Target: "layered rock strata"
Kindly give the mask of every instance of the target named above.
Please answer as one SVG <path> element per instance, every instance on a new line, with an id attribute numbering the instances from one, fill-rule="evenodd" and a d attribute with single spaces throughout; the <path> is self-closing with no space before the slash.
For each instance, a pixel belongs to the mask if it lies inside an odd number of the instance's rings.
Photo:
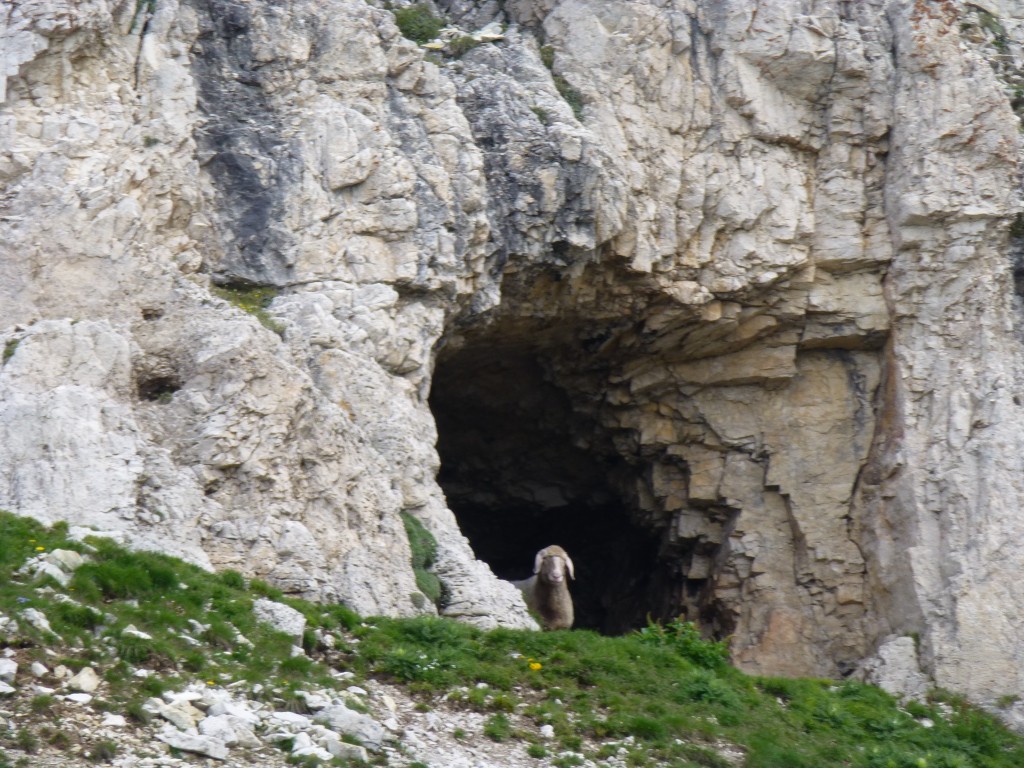
<path id="1" fill-rule="evenodd" d="M 847 675 L 892 636 L 915 634 L 926 673 L 980 701 L 1020 690 L 1024 659 L 1018 628 L 1022 466 L 1019 346 L 1008 233 L 1017 210 L 1018 118 L 986 55 L 1012 59 L 1015 7 L 901 0 L 782 2 L 511 0 L 505 4 L 441 1 L 435 9 L 466 32 L 496 21 L 505 31 L 468 50 L 431 52 L 402 37 L 389 11 L 356 0 L 73 2 L 42 0 L 5 9 L 0 136 L 0 334 L 0 507 L 98 529 L 373 614 L 433 611 L 415 585 L 400 512 L 416 515 L 437 538 L 442 612 L 486 625 L 531 626 L 518 596 L 475 553 L 499 570 L 527 569 L 535 540 L 561 535 L 582 576 L 576 586 L 589 625 L 613 631 L 681 614 L 730 641 L 739 666 L 768 674 Z"/>

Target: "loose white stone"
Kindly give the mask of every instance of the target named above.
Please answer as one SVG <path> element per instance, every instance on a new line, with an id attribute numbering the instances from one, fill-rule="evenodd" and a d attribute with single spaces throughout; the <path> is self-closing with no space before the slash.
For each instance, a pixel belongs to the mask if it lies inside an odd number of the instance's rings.
<path id="1" fill-rule="evenodd" d="M 59 549 L 55 549 L 46 554 L 45 559 L 48 562 L 58 567 L 63 571 L 69 574 L 73 572 L 87 561 L 79 552 L 73 550 Z"/>
<path id="2" fill-rule="evenodd" d="M 100 679 L 92 667 L 87 666 L 67 681 L 67 686 L 73 690 L 88 693 L 94 693 L 101 683 Z"/>
<path id="3" fill-rule="evenodd" d="M 22 616 L 35 628 L 43 632 L 52 633 L 53 631 L 45 614 L 34 608 L 27 608 L 20 612 Z"/>
<path id="4" fill-rule="evenodd" d="M 386 729 L 374 719 L 366 715 L 354 711 L 343 705 L 333 705 L 314 715 L 314 721 L 326 724 L 335 731 L 357 737 L 361 743 L 371 749 L 380 749 L 387 736 Z"/>
<path id="5" fill-rule="evenodd" d="M 288 635 L 300 641 L 305 630 L 306 620 L 303 614 L 290 606 L 264 598 L 254 601 L 253 610 L 257 620 L 268 624 L 275 629 Z"/>
<path id="6" fill-rule="evenodd" d="M 18 664 L 13 659 L 3 658 L 0 661 L 0 681 L 9 683 L 14 681 L 18 668 Z"/>
<path id="7" fill-rule="evenodd" d="M 203 736 L 170 729 L 166 729 L 158 734 L 157 738 L 172 747 L 179 749 L 204 755 L 220 760 L 226 759 L 229 754 L 229 749 L 225 744 L 207 736 Z"/>
<path id="8" fill-rule="evenodd" d="M 151 640 L 154 638 L 149 634 L 138 630 L 135 626 L 130 624 L 121 631 L 122 636 L 132 637 L 144 640 Z"/>

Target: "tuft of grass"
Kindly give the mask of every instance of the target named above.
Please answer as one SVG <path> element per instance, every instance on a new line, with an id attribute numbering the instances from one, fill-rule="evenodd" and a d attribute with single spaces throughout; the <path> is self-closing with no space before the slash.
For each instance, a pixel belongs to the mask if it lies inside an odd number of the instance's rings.
<path id="1" fill-rule="evenodd" d="M 256 317 L 263 326 L 281 336 L 284 332 L 284 326 L 276 320 L 266 311 L 273 300 L 279 293 L 279 289 L 272 286 L 256 286 L 238 283 L 232 283 L 212 287 L 213 293 L 226 301 Z"/>
<path id="2" fill-rule="evenodd" d="M 476 39 L 468 35 L 461 35 L 448 42 L 447 47 L 448 53 L 455 58 L 460 58 L 468 52 L 482 44 L 482 41 Z"/>
<path id="3" fill-rule="evenodd" d="M 429 568 L 434 564 L 437 552 L 437 543 L 433 536 L 423 525 L 419 520 L 407 512 L 402 512 L 401 515 L 410 545 L 411 555 L 411 561 L 418 588 L 430 601 L 436 605 L 440 602 L 443 592 L 440 580 Z"/>
<path id="4" fill-rule="evenodd" d="M 542 759 L 548 756 L 548 749 L 541 744 L 533 743 L 527 746 L 527 754 L 531 757 L 537 759 Z"/>
<path id="5" fill-rule="evenodd" d="M 503 713 L 496 713 L 486 720 L 484 724 L 483 731 L 484 735 L 496 742 L 501 742 L 506 741 L 512 736 L 512 730 L 510 722 L 507 716 Z"/>
<path id="6" fill-rule="evenodd" d="M 583 113 L 584 103 L 582 94 L 570 83 L 561 75 L 554 75 L 553 79 L 556 89 L 572 110 L 577 120 L 583 120 Z"/>
<path id="7" fill-rule="evenodd" d="M 11 339 L 5 342 L 2 357 L 2 363 L 7 363 L 12 358 L 16 351 L 20 341 L 20 339 Z"/>
<path id="8" fill-rule="evenodd" d="M 398 9 L 393 11 L 396 23 L 403 36 L 421 45 L 431 41 L 436 38 L 445 25 L 443 20 L 435 16 L 427 5 L 420 3 Z"/>
<path id="9" fill-rule="evenodd" d="M 648 626 L 638 631 L 640 640 L 651 644 L 669 648 L 698 666 L 708 669 L 721 669 L 727 665 L 729 658 L 728 644 L 722 640 L 717 642 L 704 640 L 694 623 L 678 619 L 664 625 L 648 621 Z"/>
<path id="10" fill-rule="evenodd" d="M 112 740 L 106 739 L 93 745 L 87 754 L 88 759 L 94 762 L 112 762 L 117 755 L 118 747 L 117 743 Z"/>
<path id="11" fill-rule="evenodd" d="M 40 694 L 32 698 L 30 702 L 30 708 L 33 713 L 38 714 L 43 714 L 52 715 L 56 699 L 51 694 Z"/>

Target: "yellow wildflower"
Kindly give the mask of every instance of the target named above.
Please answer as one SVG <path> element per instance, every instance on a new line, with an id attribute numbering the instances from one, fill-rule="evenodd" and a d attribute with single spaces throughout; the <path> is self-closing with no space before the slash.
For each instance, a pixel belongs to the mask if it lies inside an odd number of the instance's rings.
<path id="1" fill-rule="evenodd" d="M 46 547 L 42 546 L 38 546 L 34 549 L 36 549 L 36 551 L 44 551 Z"/>
<path id="2" fill-rule="evenodd" d="M 540 670 L 542 668 L 542 664 L 538 662 L 532 661 L 534 662 L 530 662 L 529 666 L 531 670 L 536 671 Z"/>

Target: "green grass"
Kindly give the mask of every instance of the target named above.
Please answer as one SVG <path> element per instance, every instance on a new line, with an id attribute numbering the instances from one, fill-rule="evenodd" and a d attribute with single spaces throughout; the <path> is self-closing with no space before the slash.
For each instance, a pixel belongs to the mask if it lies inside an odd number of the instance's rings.
<path id="1" fill-rule="evenodd" d="M 270 304 L 280 291 L 276 288 L 271 286 L 254 286 L 246 284 L 227 284 L 211 288 L 214 294 L 256 317 L 262 325 L 280 335 L 284 333 L 284 326 L 277 321 L 266 311 Z"/>
<path id="2" fill-rule="evenodd" d="M 691 624 L 654 625 L 623 637 L 607 637 L 588 631 L 535 632 L 500 629 L 487 632 L 437 617 L 363 620 L 341 605 L 325 606 L 287 598 L 274 588 L 231 571 L 215 575 L 158 553 L 131 553 L 108 541 L 68 542 L 64 525 L 48 527 L 0 511 L 0 612 L 12 617 L 27 606 L 45 612 L 58 638 L 45 638 L 24 622 L 20 637 L 0 641 L 17 648 L 49 648 L 72 670 L 92 665 L 108 684 L 95 708 L 115 707 L 140 723 L 149 719 L 140 702 L 191 681 L 262 683 L 266 700 L 277 709 L 305 712 L 304 689 L 337 686 L 330 672 L 341 669 L 402 684 L 428 708 L 439 698 L 485 714 L 484 736 L 515 745 L 534 758 L 569 765 L 581 754 L 597 762 L 623 748 L 626 765 L 725 768 L 729 765 L 713 746 L 730 743 L 745 752 L 745 768 L 1018 768 L 1024 764 L 1024 741 L 958 697 L 940 693 L 902 708 L 882 690 L 853 682 L 750 677 L 729 666 L 725 644 L 704 642 Z M 304 613 L 311 627 L 303 643 L 311 657 L 291 656 L 292 639 L 255 622 L 251 611 L 254 598 L 269 593 Z M 15 574 L 26 559 L 55 548 L 74 548 L 89 556 L 67 588 Z M 59 733 L 23 728 L 0 742 L 0 747 L 28 752 L 63 740 Z M 61 705 L 52 696 L 36 695 L 25 708 L 46 720 Z M 100 762 L 116 759 L 109 744 L 90 743 L 85 754 Z M 316 647 L 321 633 L 334 635 L 334 651 Z M 131 673 L 142 664 L 158 674 L 141 680 Z M 554 738 L 539 744 L 536 732 L 548 724 Z M 432 542 L 425 539 L 412 547 L 421 558 Z M 150 639 L 123 632 L 130 623 Z"/>
<path id="3" fill-rule="evenodd" d="M 13 356 L 16 351 L 20 341 L 19 339 L 12 339 L 5 342 L 2 357 L 2 363 L 6 363 Z"/>
<path id="4" fill-rule="evenodd" d="M 430 601 L 436 605 L 440 603 L 442 596 L 442 585 L 437 576 L 429 570 L 435 561 L 437 552 L 437 544 L 432 535 L 423 525 L 420 521 L 407 512 L 402 512 L 401 515 L 410 545 L 411 555 L 411 563 L 418 588 Z"/>
<path id="5" fill-rule="evenodd" d="M 436 38 L 445 25 L 444 20 L 434 16 L 429 7 L 424 4 L 414 4 L 394 11 L 395 20 L 403 36 L 422 45 Z"/>

